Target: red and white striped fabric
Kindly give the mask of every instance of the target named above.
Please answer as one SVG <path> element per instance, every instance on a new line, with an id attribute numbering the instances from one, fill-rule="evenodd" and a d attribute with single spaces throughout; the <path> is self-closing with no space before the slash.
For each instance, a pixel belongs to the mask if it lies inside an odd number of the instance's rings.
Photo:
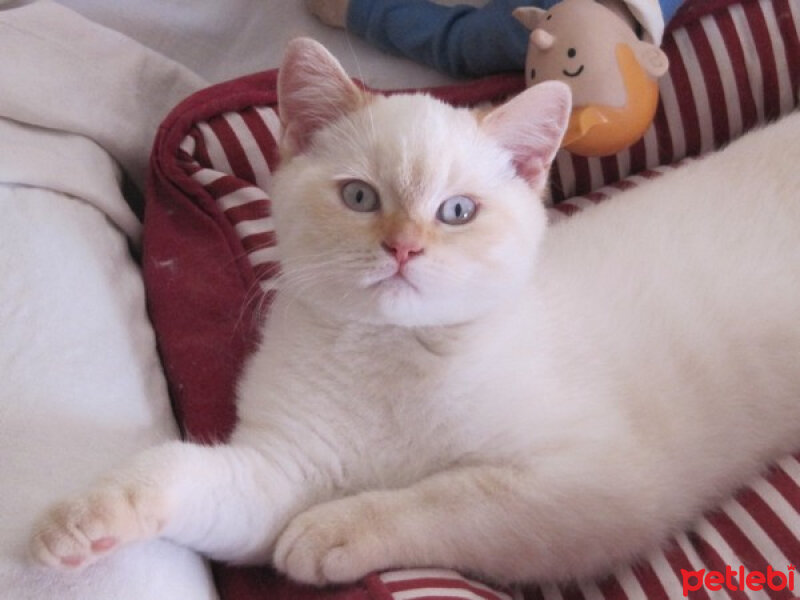
<path id="1" fill-rule="evenodd" d="M 556 202 L 597 189 L 636 173 L 704 153 L 737 137 L 754 126 L 789 112 L 797 106 L 800 83 L 800 0 L 745 0 L 741 2 L 695 2 L 690 0 L 680 10 L 668 29 L 662 46 L 670 61 L 669 74 L 660 80 L 661 101 L 654 121 L 641 140 L 629 148 L 613 156 L 598 158 L 579 157 L 566 152 L 559 153 L 553 172 L 553 197 Z M 720 5 L 711 11 L 708 5 Z"/>
<path id="2" fill-rule="evenodd" d="M 800 83 L 800 0 L 710 0 L 706 2 L 688 0 L 665 37 L 664 47 L 671 61 L 670 75 L 661 82 L 661 102 L 654 124 L 639 143 L 613 157 L 587 159 L 560 152 L 554 168 L 552 192 L 557 204 L 549 211 L 553 220 L 564 218 L 680 165 L 683 158 L 705 153 L 755 126 L 796 108 Z M 800 575 L 790 591 L 788 581 L 800 559 L 800 461 L 797 456 L 784 458 L 768 474 L 636 566 L 626 567 L 605 580 L 576 583 L 565 587 L 551 585 L 517 590 L 495 590 L 452 571 L 432 570 L 394 571 L 371 578 L 371 587 L 381 586 L 373 598 L 403 600 L 466 598 L 493 600 L 674 599 L 687 595 L 691 598 L 760 598 L 789 599 L 800 596 Z M 182 189 L 187 196 L 201 194 L 215 205 L 216 217 L 232 229 L 251 270 L 268 298 L 275 290 L 275 277 L 279 269 L 268 193 L 271 175 L 279 160 L 276 147 L 280 126 L 273 101 L 242 106 L 238 101 L 225 104 L 224 83 L 219 92 L 218 111 L 194 121 L 170 159 L 192 184 L 170 180 L 168 185 Z M 768 567 L 787 576 L 785 589 L 747 589 L 747 574 L 768 572 Z M 695 585 L 702 570 L 729 576 L 723 585 Z"/>

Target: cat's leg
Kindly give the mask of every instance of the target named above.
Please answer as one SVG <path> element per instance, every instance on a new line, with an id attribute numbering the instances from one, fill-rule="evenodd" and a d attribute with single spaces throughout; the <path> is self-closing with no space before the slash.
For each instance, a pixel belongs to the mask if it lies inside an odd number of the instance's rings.
<path id="1" fill-rule="evenodd" d="M 212 446 L 175 442 L 150 449 L 135 457 L 129 464 L 107 476 L 86 494 L 57 505 L 37 524 L 32 541 L 32 551 L 38 560 L 56 568 L 71 569 L 84 567 L 124 544 L 159 537 L 166 538 L 220 560 L 268 562 L 270 550 L 276 535 L 285 524 L 295 502 L 299 501 L 300 488 L 288 479 L 286 468 L 277 468 L 252 448 L 223 445 Z"/>
<path id="2" fill-rule="evenodd" d="M 352 581 L 370 572 L 403 567 L 443 567 L 484 574 L 500 581 L 527 581 L 593 574 L 631 556 L 649 543 L 655 543 L 665 531 L 655 524 L 658 509 L 639 494 L 630 495 L 631 486 L 588 476 L 582 482 L 577 473 L 542 477 L 540 472 L 508 467 L 478 467 L 442 472 L 405 489 L 367 492 L 316 506 L 294 518 L 278 540 L 273 563 L 295 580 L 318 584 Z"/>

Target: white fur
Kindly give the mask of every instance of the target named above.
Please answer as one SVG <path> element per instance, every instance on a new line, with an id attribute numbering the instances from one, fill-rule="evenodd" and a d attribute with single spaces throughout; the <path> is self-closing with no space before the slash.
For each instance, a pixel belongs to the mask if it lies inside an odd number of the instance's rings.
<path id="1" fill-rule="evenodd" d="M 470 114 L 418 96 L 376 100 L 316 133 L 307 152 L 287 159 L 274 187 L 275 216 L 287 275 L 264 328 L 264 343 L 246 365 L 239 391 L 239 424 L 229 444 L 212 447 L 176 443 L 150 451 L 88 495 L 67 503 L 42 521 L 33 545 L 40 559 L 57 567 L 76 555 L 83 565 L 103 554 L 91 550 L 92 539 L 118 543 L 160 535 L 227 561 L 272 562 L 295 579 L 319 584 L 351 580 L 372 570 L 430 564 L 474 571 L 499 580 L 536 580 L 593 575 L 646 551 L 800 443 L 800 268 L 800 170 L 800 114 L 747 136 L 725 150 L 545 231 L 540 199 L 511 168 L 510 155 Z M 372 214 L 350 212 L 338 201 L 337 180 L 366 179 L 381 192 L 384 216 L 434 228 L 424 254 L 409 262 L 408 285 L 391 279 L 391 260 L 369 236 Z M 453 229 L 431 224 L 438 201 L 465 192 L 481 199 L 481 210 L 473 223 Z"/>

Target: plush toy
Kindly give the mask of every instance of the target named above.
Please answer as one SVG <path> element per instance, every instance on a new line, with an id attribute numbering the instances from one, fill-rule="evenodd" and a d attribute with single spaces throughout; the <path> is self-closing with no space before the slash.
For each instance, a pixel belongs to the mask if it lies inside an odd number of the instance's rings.
<path id="1" fill-rule="evenodd" d="M 654 117 L 658 101 L 657 79 L 667 71 L 668 60 L 664 52 L 656 45 L 639 39 L 626 13 L 603 5 L 593 0 L 563 0 L 549 10 L 527 7 L 515 9 L 514 15 L 531 31 L 526 62 L 526 81 L 529 86 L 547 80 L 560 79 L 571 87 L 573 99 L 573 113 L 562 146 L 573 153 L 585 156 L 600 156 L 613 154 L 629 146 L 641 138 Z"/>
<path id="2" fill-rule="evenodd" d="M 444 6 L 425 0 L 306 0 L 307 7 L 326 24 L 347 29 L 388 51 L 401 54 L 457 76 L 478 76 L 525 67 L 527 85 L 554 79 L 564 81 L 572 89 L 574 112 L 563 146 L 573 153 L 586 156 L 600 156 L 613 154 L 636 142 L 644 133 L 654 117 L 658 102 L 658 79 L 668 69 L 668 59 L 659 47 L 665 19 L 673 15 L 682 0 L 532 0 L 537 7 L 529 6 L 527 0 L 491 0 L 483 6 Z"/>

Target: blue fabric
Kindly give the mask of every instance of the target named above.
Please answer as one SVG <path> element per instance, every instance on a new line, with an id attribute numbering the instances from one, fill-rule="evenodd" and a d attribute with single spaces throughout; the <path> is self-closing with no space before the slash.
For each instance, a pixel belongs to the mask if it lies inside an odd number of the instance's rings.
<path id="1" fill-rule="evenodd" d="M 407 57 L 457 77 L 478 77 L 506 71 L 520 71 L 524 69 L 529 33 L 510 13 L 519 6 L 534 5 L 547 10 L 559 0 L 492 0 L 480 8 L 465 5 L 444 6 L 425 0 L 350 0 L 347 17 L 347 29 L 384 51 Z M 660 0 L 666 23 L 672 17 L 683 0 Z"/>

